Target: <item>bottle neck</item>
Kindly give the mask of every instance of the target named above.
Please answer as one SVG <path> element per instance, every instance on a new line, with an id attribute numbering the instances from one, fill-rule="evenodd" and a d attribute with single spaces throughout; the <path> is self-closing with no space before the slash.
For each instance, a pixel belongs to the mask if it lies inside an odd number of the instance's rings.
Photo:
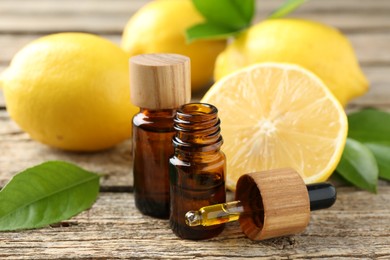
<path id="1" fill-rule="evenodd" d="M 145 118 L 171 118 L 173 121 L 173 117 L 174 119 L 176 113 L 176 109 L 154 109 L 142 108 L 141 106 L 139 113 L 143 114 Z"/>
<path id="2" fill-rule="evenodd" d="M 174 126 L 176 133 L 173 139 L 173 144 L 175 148 L 175 154 L 179 154 L 183 156 L 189 156 L 191 155 L 196 156 L 197 153 L 200 156 L 215 156 L 215 153 L 219 152 L 221 146 L 223 141 L 220 131 L 220 121 L 218 117 L 218 110 L 212 105 L 200 103 L 191 103 L 183 106 L 177 110 L 174 120 Z"/>
<path id="3" fill-rule="evenodd" d="M 176 113 L 176 109 L 162 109 L 156 110 L 144 108 L 140 108 L 139 113 L 134 116 L 133 121 L 135 125 L 151 131 L 172 132 L 174 131 L 173 126 L 173 121 Z"/>

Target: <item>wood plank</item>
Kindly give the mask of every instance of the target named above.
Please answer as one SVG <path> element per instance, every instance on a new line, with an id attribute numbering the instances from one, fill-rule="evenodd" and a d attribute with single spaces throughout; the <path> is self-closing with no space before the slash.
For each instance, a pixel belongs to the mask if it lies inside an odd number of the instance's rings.
<path id="1" fill-rule="evenodd" d="M 390 231 L 388 227 L 390 216 L 390 186 L 382 186 L 376 195 L 350 188 L 338 188 L 338 201 L 332 208 L 312 213 L 311 222 L 306 231 L 298 235 L 255 242 L 245 238 L 241 232 L 237 223 L 229 223 L 221 235 L 215 238 L 201 242 L 181 240 L 170 231 L 168 221 L 143 216 L 135 209 L 132 193 L 101 193 L 99 199 L 91 209 L 68 221 L 54 227 L 18 232 L 6 232 L 1 234 L 0 241 L 0 258 L 20 259 L 24 258 L 45 259 L 76 258 L 187 258 L 201 257 L 219 259 L 224 259 L 232 257 L 247 258 L 291 258 L 295 259 L 306 258 L 381 258 L 386 259 L 390 257 Z"/>
<path id="2" fill-rule="evenodd" d="M 29 0 L 24 0 L 22 4 L 16 4 L 11 0 L 4 0 L 0 2 L 0 15 L 2 19 L 2 23 L 0 23 L 0 30 L 4 33 L 10 32 L 17 33 L 45 33 L 63 31 L 85 31 L 99 33 L 120 33 L 126 22 L 134 13 L 138 9 L 148 1 L 143 0 L 141 1 L 102 1 L 90 0 L 81 2 L 76 0 L 67 1 Z M 334 1 L 311 1 L 307 3 L 295 12 L 292 16 L 316 20 L 339 28 L 347 32 L 360 32 L 364 30 L 379 31 L 390 31 L 390 16 L 388 15 L 390 8 L 389 2 L 382 0 L 370 1 L 370 3 L 360 3 L 350 0 L 345 2 L 333 0 Z M 282 0 L 274 1 L 262 1 L 258 0 L 256 13 L 259 18 L 263 18 L 283 2 Z"/>
<path id="3" fill-rule="evenodd" d="M 74 14 L 65 14 L 61 15 L 53 14 L 48 14 L 44 16 L 39 16 L 39 19 L 34 15 L 15 16 L 14 14 L 0 14 L 2 21 L 0 24 L 0 30 L 4 33 L 12 33 L 21 34 L 26 32 L 43 34 L 48 33 L 66 31 L 79 31 L 96 33 L 100 34 L 104 33 L 115 34 L 120 34 L 129 18 L 131 14 L 119 14 L 115 16 L 95 14 L 85 16 Z M 360 23 L 357 22 L 355 14 L 350 14 L 340 15 L 336 13 L 323 15 L 310 13 L 295 13 L 293 17 L 315 20 L 338 28 L 345 32 L 353 32 L 353 33 L 365 31 L 380 32 L 386 32 L 390 31 L 390 16 L 386 15 L 381 15 L 373 16 L 369 14 L 360 14 Z"/>
<path id="4" fill-rule="evenodd" d="M 385 109 L 390 108 L 390 66 L 364 66 L 363 71 L 368 79 L 370 84 L 370 87 L 367 93 L 361 97 L 351 101 L 350 105 L 357 107 L 376 107 Z"/>
<path id="5" fill-rule="evenodd" d="M 5 109 L 5 101 L 3 92 L 1 88 L 0 89 L 0 110 L 3 109 Z"/>
<path id="6" fill-rule="evenodd" d="M 27 32 L 32 33 L 39 33 L 44 34 L 53 32 L 72 31 L 78 31 L 98 33 L 120 33 L 123 29 L 130 15 L 121 14 L 114 16 L 108 16 L 92 14 L 87 16 L 84 16 L 71 13 L 67 14 L 59 15 L 51 13 L 44 16 L 39 16 L 39 20 L 36 15 L 28 15 L 16 16 L 13 14 L 2 14 L 0 13 L 2 21 L 0 24 L 0 30 L 4 33 L 12 33 L 19 34 Z"/>
<path id="7" fill-rule="evenodd" d="M 390 34 L 382 33 L 375 33 L 371 34 L 363 33 L 357 34 L 348 34 L 346 35 L 350 41 L 355 51 L 359 61 L 363 65 L 374 65 L 383 64 L 390 65 L 390 52 L 383 51 L 387 49 L 390 42 Z M 14 55 L 28 43 L 42 36 L 42 35 L 33 34 L 25 35 L 0 34 L 0 63 L 3 67 L 7 66 Z M 111 35 L 103 34 L 101 36 L 119 45 L 121 41 L 121 35 Z"/>
<path id="8" fill-rule="evenodd" d="M 49 0 L 18 0 L 17 4 L 14 0 L 2 0 L 0 3 L 0 12 L 15 15 L 46 15 L 50 13 L 54 14 L 79 14 L 83 15 L 94 14 L 109 14 L 114 16 L 118 14 L 125 14 L 130 15 L 152 0 L 134 0 L 130 1 L 126 0 L 85 0 L 81 1 L 77 0 L 55 1 Z"/>
<path id="9" fill-rule="evenodd" d="M 52 148 L 32 140 L 26 133 L 22 132 L 15 122 L 9 120 L 8 114 L 4 110 L 0 110 L 0 187 L 3 187 L 6 182 L 14 175 L 24 169 L 49 160 L 63 160 L 71 162 L 92 171 L 106 174 L 101 180 L 102 187 L 110 186 L 123 187 L 126 189 L 133 184 L 132 175 L 132 167 L 131 144 L 130 140 L 126 141 L 111 149 L 94 153 L 83 153 L 67 152 Z"/>
<path id="10" fill-rule="evenodd" d="M 138 9 L 151 0 L 112 0 L 108 1 L 96 0 L 85 0 L 81 1 L 75 0 L 60 1 L 44 0 L 19 0 L 17 5 L 14 0 L 1 0 L 0 7 L 1 12 L 15 14 L 47 14 L 48 11 L 55 13 L 81 13 L 85 14 L 96 13 L 107 13 L 111 14 L 128 13 Z M 329 0 L 325 1 L 311 1 L 303 5 L 294 12 L 311 13 L 323 12 L 332 13 L 372 13 L 376 14 L 380 13 L 384 13 L 390 10 L 390 3 L 386 0 L 365 1 L 347 0 L 342 1 L 336 0 Z M 285 0 L 256 0 L 256 6 L 257 12 L 268 13 L 281 5 Z"/>
<path id="11" fill-rule="evenodd" d="M 376 33 L 374 34 L 361 33 L 355 34 L 346 35 L 350 41 L 356 54 L 359 61 L 362 66 L 377 65 L 385 65 L 390 66 L 390 52 L 385 51 L 390 44 L 390 33 Z"/>
<path id="12" fill-rule="evenodd" d="M 4 109 L 4 102 L 0 89 L 0 187 L 17 172 L 35 164 L 48 160 L 68 160 L 88 169 L 108 174 L 101 182 L 102 190 L 115 192 L 101 192 L 99 199 L 91 209 L 72 219 L 51 227 L 35 230 L 0 233 L 0 259 L 121 258 L 203 258 L 210 259 L 243 258 L 287 259 L 328 258 L 367 258 L 390 259 L 390 187 L 389 182 L 382 181 L 377 195 L 344 186 L 338 188 L 338 199 L 334 207 L 328 210 L 313 212 L 310 225 L 303 234 L 257 242 L 250 241 L 242 234 L 237 223 L 230 223 L 219 237 L 202 242 L 186 241 L 178 238 L 170 231 L 168 222 L 143 216 L 136 210 L 132 193 L 131 154 L 131 142 L 127 141 L 110 150 L 97 153 L 69 153 L 50 148 L 33 141 L 12 122 Z M 122 29 L 129 17 L 148 0 L 68 0 L 64 1 L 42 0 L 0 0 L 0 73 L 7 65 L 14 53 L 29 41 L 47 33 L 61 31 L 87 31 L 102 35 L 118 43 Z M 309 1 L 292 15 L 320 21 L 339 27 L 348 34 L 372 86 L 365 96 L 352 102 L 348 109 L 358 109 L 365 106 L 374 106 L 390 111 L 390 55 L 387 51 L 390 38 L 390 0 L 365 1 L 347 0 L 330 0 L 326 1 Z M 258 0 L 258 17 L 263 17 L 285 0 Z"/>

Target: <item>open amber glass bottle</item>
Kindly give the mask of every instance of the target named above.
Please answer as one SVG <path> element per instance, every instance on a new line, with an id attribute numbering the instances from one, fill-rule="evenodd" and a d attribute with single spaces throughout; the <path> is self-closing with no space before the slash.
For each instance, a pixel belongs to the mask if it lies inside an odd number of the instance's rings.
<path id="1" fill-rule="evenodd" d="M 173 139 L 173 143 L 175 150 L 174 155 L 169 160 L 171 208 L 170 213 L 170 224 L 174 233 L 181 238 L 197 240 L 210 238 L 219 234 L 224 228 L 223 224 L 214 226 L 206 227 L 201 226 L 191 227 L 185 224 L 185 214 L 190 210 L 218 203 L 222 203 L 226 201 L 225 185 L 225 175 L 226 161 L 225 156 L 220 150 L 223 140 L 220 134 L 220 123 L 217 113 L 217 109 L 212 105 L 200 103 L 192 103 L 184 105 L 178 109 L 174 122 L 174 127 L 177 132 Z"/>

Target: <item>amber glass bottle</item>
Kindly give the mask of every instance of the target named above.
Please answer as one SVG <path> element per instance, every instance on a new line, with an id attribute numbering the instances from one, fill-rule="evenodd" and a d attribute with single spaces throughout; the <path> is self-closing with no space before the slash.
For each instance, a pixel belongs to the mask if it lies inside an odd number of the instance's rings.
<path id="1" fill-rule="evenodd" d="M 192 227 L 186 225 L 185 218 L 185 214 L 192 209 L 226 201 L 225 184 L 225 172 L 226 164 L 225 155 L 219 150 L 223 142 L 220 132 L 220 122 L 217 116 L 217 110 L 213 105 L 199 103 L 185 104 L 177 110 L 174 126 L 177 132 L 173 139 L 173 143 L 175 148 L 174 156 L 170 158 L 169 162 L 170 172 L 170 193 L 171 199 L 170 225 L 174 233 L 181 238 L 197 240 L 210 238 L 219 234 L 224 228 L 223 224 L 209 227 L 198 226 Z"/>
<path id="2" fill-rule="evenodd" d="M 170 198 L 168 163 L 169 159 L 173 154 L 172 138 L 175 132 L 173 122 L 176 110 L 181 105 L 187 103 L 190 99 L 189 59 L 185 56 L 170 54 L 150 54 L 137 56 L 130 58 L 130 75 L 131 97 L 133 104 L 140 106 L 140 112 L 133 117 L 133 162 L 134 194 L 136 207 L 144 214 L 160 218 L 169 218 Z"/>

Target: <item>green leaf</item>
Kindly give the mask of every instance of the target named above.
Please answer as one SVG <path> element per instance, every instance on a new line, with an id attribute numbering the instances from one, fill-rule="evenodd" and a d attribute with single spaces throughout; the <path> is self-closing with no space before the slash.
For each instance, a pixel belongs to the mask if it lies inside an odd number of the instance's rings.
<path id="1" fill-rule="evenodd" d="M 377 161 L 379 170 L 379 177 L 390 180 L 390 113 L 385 112 L 373 109 L 367 109 L 348 115 L 349 129 L 348 136 L 366 144 L 373 153 Z"/>
<path id="2" fill-rule="evenodd" d="M 372 109 L 366 109 L 359 112 L 350 114 L 348 117 L 349 128 L 348 135 L 350 137 L 364 143 L 380 143 L 390 145 L 390 114 L 385 112 Z"/>
<path id="3" fill-rule="evenodd" d="M 0 192 L 0 231 L 4 231 L 36 228 L 46 226 L 69 218 L 89 208 L 93 204 L 97 197 L 99 189 L 99 176 L 74 165 L 69 163 L 58 161 L 50 161 L 25 170 L 14 176 L 4 188 Z"/>
<path id="4" fill-rule="evenodd" d="M 253 0 L 193 0 L 193 3 L 198 11 L 201 13 L 208 23 L 218 25 L 227 29 L 236 30 L 240 30 L 246 27 L 248 27 L 251 21 L 254 14 L 255 6 L 255 1 Z"/>
<path id="5" fill-rule="evenodd" d="M 377 163 L 373 154 L 369 148 L 363 144 L 357 141 L 347 137 L 347 140 L 342 157 L 336 170 L 341 176 L 356 186 L 367 190 L 372 192 L 376 192 L 376 189 L 378 177 L 378 168 Z"/>
<path id="6" fill-rule="evenodd" d="M 267 17 L 270 19 L 274 19 L 283 17 L 287 15 L 296 9 L 308 0 L 286 0 L 284 4 L 274 11 Z"/>
<path id="7" fill-rule="evenodd" d="M 390 146 L 378 143 L 365 143 L 365 144 L 373 153 L 375 157 L 378 164 L 379 172 L 379 177 L 390 181 Z"/>
<path id="8" fill-rule="evenodd" d="M 239 32 L 233 31 L 233 32 L 229 29 L 224 28 L 217 25 L 206 23 L 202 24 L 198 24 L 186 30 L 186 38 L 189 43 L 195 40 L 202 39 L 224 39 L 237 34 Z"/>
<path id="9" fill-rule="evenodd" d="M 253 17 L 255 9 L 255 0 L 250 0 L 192 0 L 193 3 L 197 10 L 202 14 L 206 21 L 203 23 L 195 25 L 187 29 L 186 34 L 187 42 L 189 42 L 200 39 L 223 39 L 235 35 L 239 32 L 250 26 L 251 21 Z"/>

